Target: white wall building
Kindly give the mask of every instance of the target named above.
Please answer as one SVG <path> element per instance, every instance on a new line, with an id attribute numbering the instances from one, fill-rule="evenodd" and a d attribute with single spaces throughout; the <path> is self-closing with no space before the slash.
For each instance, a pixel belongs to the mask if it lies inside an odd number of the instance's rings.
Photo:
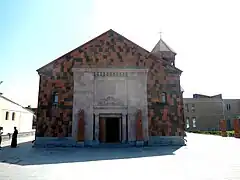
<path id="1" fill-rule="evenodd" d="M 0 127 L 3 127 L 3 134 L 11 133 L 12 134 L 14 130 L 14 126 L 16 126 L 19 132 L 19 133 L 24 132 L 29 132 L 33 131 L 32 126 L 33 122 L 34 112 L 25 108 L 18 104 L 5 97 L 0 94 Z"/>

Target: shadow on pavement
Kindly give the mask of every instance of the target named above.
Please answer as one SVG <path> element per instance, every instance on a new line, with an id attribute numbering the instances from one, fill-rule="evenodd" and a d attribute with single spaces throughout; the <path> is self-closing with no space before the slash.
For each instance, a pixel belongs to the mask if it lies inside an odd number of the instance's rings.
<path id="1" fill-rule="evenodd" d="M 169 155 L 174 155 L 174 152 L 182 146 L 174 146 L 144 147 L 138 148 L 140 147 L 116 148 L 32 148 L 32 141 L 28 141 L 30 142 L 19 143 L 17 148 L 11 148 L 8 146 L 3 147 L 0 151 L 0 162 L 4 163 L 20 165 L 24 166 L 27 165 L 35 165 L 52 164 L 65 163 L 84 162 L 91 161 L 108 160 L 121 159 L 136 158 L 151 157 Z"/>

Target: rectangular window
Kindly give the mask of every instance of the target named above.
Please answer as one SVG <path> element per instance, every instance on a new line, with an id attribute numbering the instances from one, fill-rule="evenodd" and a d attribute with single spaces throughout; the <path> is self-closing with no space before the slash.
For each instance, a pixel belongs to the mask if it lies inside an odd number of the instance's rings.
<path id="1" fill-rule="evenodd" d="M 227 104 L 227 111 L 230 111 L 231 107 L 230 104 Z"/>
<path id="2" fill-rule="evenodd" d="M 9 118 L 9 112 L 7 111 L 5 116 L 5 120 L 8 120 Z"/>
<path id="3" fill-rule="evenodd" d="M 186 117 L 186 128 L 188 129 L 190 127 L 189 124 L 189 119 L 190 118 Z"/>
<path id="4" fill-rule="evenodd" d="M 188 104 L 185 104 L 185 108 L 188 113 L 189 111 Z"/>
<path id="5" fill-rule="evenodd" d="M 195 104 L 192 104 L 191 111 L 194 112 L 195 112 Z"/>
<path id="6" fill-rule="evenodd" d="M 12 115 L 12 119 L 14 122 L 15 118 L 15 112 L 13 112 Z"/>
<path id="7" fill-rule="evenodd" d="M 192 117 L 193 128 L 194 127 L 196 127 L 196 117 Z"/>

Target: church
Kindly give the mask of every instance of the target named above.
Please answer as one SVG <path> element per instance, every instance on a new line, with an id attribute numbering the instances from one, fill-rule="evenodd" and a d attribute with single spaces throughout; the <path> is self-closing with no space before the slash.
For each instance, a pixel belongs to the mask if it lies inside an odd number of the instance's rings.
<path id="1" fill-rule="evenodd" d="M 180 85 L 180 78 L 182 71 L 175 66 L 175 58 L 176 54 L 161 38 L 150 53 L 146 50 L 120 34 L 111 29 L 106 32 L 49 63 L 37 70 L 40 78 L 39 87 L 36 134 L 34 146 L 68 146 L 87 147 L 116 144 L 125 146 L 174 145 L 184 145 L 184 129 L 185 129 L 182 91 Z"/>

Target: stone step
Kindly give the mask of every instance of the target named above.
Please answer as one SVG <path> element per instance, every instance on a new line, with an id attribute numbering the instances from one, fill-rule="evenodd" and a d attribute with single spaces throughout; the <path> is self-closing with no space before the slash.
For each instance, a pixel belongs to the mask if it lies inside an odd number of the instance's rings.
<path id="1" fill-rule="evenodd" d="M 103 143 L 105 144 L 100 144 L 97 146 L 94 147 L 101 148 L 121 148 L 131 147 L 135 146 L 132 144 L 127 144 L 129 143 L 124 144 L 118 143 Z"/>

